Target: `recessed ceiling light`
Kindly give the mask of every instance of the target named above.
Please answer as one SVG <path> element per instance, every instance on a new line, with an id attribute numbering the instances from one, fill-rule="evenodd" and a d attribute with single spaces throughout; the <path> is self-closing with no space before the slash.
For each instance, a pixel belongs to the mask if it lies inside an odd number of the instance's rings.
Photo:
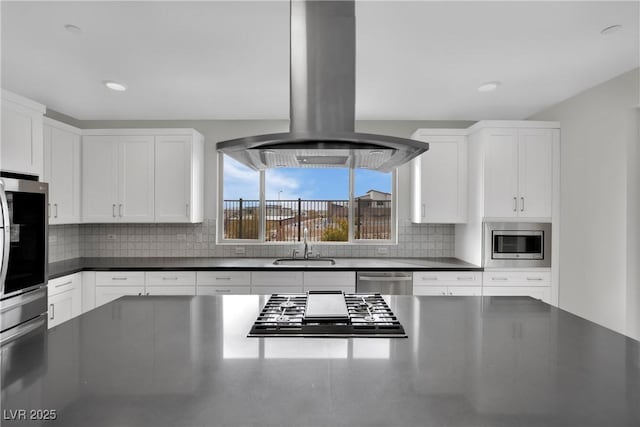
<path id="1" fill-rule="evenodd" d="M 600 31 L 601 35 L 606 36 L 606 35 L 610 35 L 617 32 L 622 29 L 622 25 L 616 24 L 617 25 L 612 25 L 604 28 Z"/>
<path id="2" fill-rule="evenodd" d="M 82 33 L 82 29 L 79 27 L 75 25 L 69 24 L 65 24 L 67 25 L 64 25 L 65 30 L 66 30 L 71 33 L 74 34 L 78 35 Z"/>
<path id="3" fill-rule="evenodd" d="M 381 150 L 371 150 L 369 153 L 369 154 L 374 155 L 378 155 L 383 154 L 383 151 Z"/>
<path id="4" fill-rule="evenodd" d="M 262 150 L 262 153 L 265 154 L 275 154 L 275 151 L 274 150 L 266 149 L 267 150 Z"/>
<path id="5" fill-rule="evenodd" d="M 494 82 L 489 82 L 485 83 L 480 86 L 476 89 L 480 92 L 488 92 L 496 90 L 501 83 L 498 81 L 492 81 Z"/>
<path id="6" fill-rule="evenodd" d="M 108 88 L 112 90 L 120 92 L 128 90 L 127 89 L 127 88 L 124 84 L 113 81 L 103 81 L 103 84 Z"/>

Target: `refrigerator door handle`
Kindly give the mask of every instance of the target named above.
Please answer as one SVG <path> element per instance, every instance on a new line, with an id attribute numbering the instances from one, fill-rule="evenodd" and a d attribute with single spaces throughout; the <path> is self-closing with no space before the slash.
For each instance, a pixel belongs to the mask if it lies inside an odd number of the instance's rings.
<path id="1" fill-rule="evenodd" d="M 10 223 L 7 199 L 4 189 L 4 184 L 0 180 L 0 213 L 2 216 L 2 225 L 5 227 L 0 227 L 0 244 L 2 244 L 2 249 L 0 249 L 0 295 L 4 295 L 6 278 L 8 266 L 10 245 Z"/>

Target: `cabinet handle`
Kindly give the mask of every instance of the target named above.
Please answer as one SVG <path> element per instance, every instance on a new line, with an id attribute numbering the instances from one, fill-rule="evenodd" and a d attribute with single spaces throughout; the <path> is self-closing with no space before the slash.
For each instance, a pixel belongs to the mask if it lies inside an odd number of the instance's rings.
<path id="1" fill-rule="evenodd" d="M 423 275 L 422 280 L 429 281 L 436 281 L 439 279 L 436 277 L 424 277 Z"/>
<path id="2" fill-rule="evenodd" d="M 473 280 L 473 277 L 471 276 L 466 276 L 462 277 L 457 277 L 456 279 L 460 281 L 468 281 Z"/>
<path id="3" fill-rule="evenodd" d="M 69 281 L 53 286 L 56 288 L 72 284 L 72 282 L 70 279 Z"/>
<path id="4" fill-rule="evenodd" d="M 525 201 L 524 197 L 521 197 L 521 212 L 524 212 L 525 208 Z"/>
<path id="5" fill-rule="evenodd" d="M 229 293 L 232 291 L 229 289 L 216 289 L 215 292 L 218 293 Z"/>
<path id="6" fill-rule="evenodd" d="M 142 296 L 142 295 L 141 291 L 139 294 L 138 292 L 138 296 Z"/>
<path id="7" fill-rule="evenodd" d="M 58 218 L 58 204 L 56 204 L 58 203 L 54 204 L 55 213 L 54 216 L 56 218 Z"/>
<path id="8" fill-rule="evenodd" d="M 125 277 L 112 277 L 112 280 L 126 280 L 129 278 Z"/>
<path id="9" fill-rule="evenodd" d="M 216 277 L 215 280 L 231 280 L 231 277 Z"/>
<path id="10" fill-rule="evenodd" d="M 189 203 L 187 203 L 185 204 L 186 208 L 186 215 L 187 217 L 191 216 L 189 214 Z"/>
<path id="11" fill-rule="evenodd" d="M 450 291 L 449 294 L 451 296 L 454 294 Z"/>
<path id="12" fill-rule="evenodd" d="M 48 218 L 51 218 L 51 203 L 48 203 L 48 208 L 47 210 L 48 214 Z"/>
<path id="13" fill-rule="evenodd" d="M 517 212 L 517 197 L 514 196 L 513 199 L 514 203 L 513 212 Z"/>
<path id="14" fill-rule="evenodd" d="M 505 281 L 509 279 L 505 277 L 504 277 L 492 277 L 491 280 L 494 281 Z"/>
<path id="15" fill-rule="evenodd" d="M 543 279 L 544 278 L 536 277 L 527 277 L 527 280 L 530 281 L 542 281 Z"/>
<path id="16" fill-rule="evenodd" d="M 442 290 L 441 295 L 446 296 L 446 292 L 444 290 L 443 292 Z"/>
<path id="17" fill-rule="evenodd" d="M 55 318 L 55 305 L 53 304 L 49 304 L 51 314 L 50 315 L 49 319 L 52 320 Z"/>
<path id="18" fill-rule="evenodd" d="M 115 219 L 116 215 L 116 211 L 115 213 L 116 205 L 117 204 L 112 204 L 112 215 Z"/>
<path id="19" fill-rule="evenodd" d="M 178 277 L 163 277 L 162 280 L 178 280 Z"/>
<path id="20" fill-rule="evenodd" d="M 147 291 L 146 296 L 149 296 L 150 294 L 150 292 L 148 292 Z"/>
<path id="21" fill-rule="evenodd" d="M 423 203 L 421 206 L 421 215 L 423 219 L 425 217 L 426 209 L 426 205 Z"/>
<path id="22" fill-rule="evenodd" d="M 119 211 L 119 215 L 120 217 L 124 216 L 122 214 L 122 209 L 123 205 L 121 204 L 119 204 L 118 213 Z"/>

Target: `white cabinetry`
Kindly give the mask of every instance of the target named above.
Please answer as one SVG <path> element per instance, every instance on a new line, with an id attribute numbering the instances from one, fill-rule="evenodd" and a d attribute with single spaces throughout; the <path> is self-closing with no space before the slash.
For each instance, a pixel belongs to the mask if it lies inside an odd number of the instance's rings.
<path id="1" fill-rule="evenodd" d="M 40 179 L 43 175 L 43 116 L 46 111 L 45 106 L 8 91 L 2 89 L 1 110 L 1 116 L 0 169 L 11 172 L 23 174 L 37 175 Z"/>
<path id="2" fill-rule="evenodd" d="M 351 271 L 330 272 L 318 271 L 305 271 L 303 274 L 303 291 L 323 290 L 328 291 L 342 291 L 346 293 L 351 293 L 355 292 L 355 272 Z"/>
<path id="3" fill-rule="evenodd" d="M 303 273 L 298 271 L 294 272 L 288 271 L 258 271 L 252 273 L 251 292 L 253 294 L 291 293 L 299 293 L 303 292 Z"/>
<path id="4" fill-rule="evenodd" d="M 81 273 L 74 274 L 50 280 L 47 287 L 48 293 L 48 327 L 51 328 L 76 316 L 82 314 L 82 304 Z"/>
<path id="5" fill-rule="evenodd" d="M 164 223 L 179 222 L 201 222 L 203 218 L 202 198 L 204 177 L 204 148 L 202 134 L 192 135 L 169 135 L 156 137 L 155 174 L 155 213 L 156 221 Z"/>
<path id="6" fill-rule="evenodd" d="M 99 306 L 123 296 L 164 295 L 181 295 L 190 296 L 196 294 L 196 273 L 192 271 L 160 271 L 152 272 L 130 271 L 122 272 L 95 272 L 95 307 Z"/>
<path id="7" fill-rule="evenodd" d="M 530 296 L 543 301 L 549 303 L 551 298 L 551 274 L 550 270 L 534 270 L 530 271 L 516 270 L 512 271 L 506 270 L 485 271 L 483 275 L 483 295 L 488 296 Z"/>
<path id="8" fill-rule="evenodd" d="M 249 294 L 251 291 L 251 272 L 245 271 L 203 271 L 197 273 L 196 278 L 197 286 L 196 295 L 212 295 L 235 294 Z"/>
<path id="9" fill-rule="evenodd" d="M 159 272 L 147 272 L 145 278 L 145 295 L 196 295 L 196 273 L 192 271 L 161 271 Z"/>
<path id="10" fill-rule="evenodd" d="M 411 220 L 415 223 L 463 223 L 467 221 L 467 149 L 466 130 L 420 129 L 413 134 L 412 138 L 429 143 L 429 150 L 415 159 L 411 163 Z"/>
<path id="11" fill-rule="evenodd" d="M 501 218 L 518 217 L 523 218 L 550 218 L 552 214 L 552 171 L 553 129 L 530 129 L 496 128 L 498 129 L 483 129 L 485 187 L 484 185 L 485 201 L 484 217 Z"/>
<path id="12" fill-rule="evenodd" d="M 82 161 L 82 176 L 83 180 L 82 203 L 83 222 L 154 222 L 154 138 L 147 136 L 85 136 L 83 140 Z"/>
<path id="13" fill-rule="evenodd" d="M 119 129 L 115 130 L 85 130 L 82 145 L 82 176 L 83 180 L 82 221 L 86 223 L 141 222 L 147 223 L 154 222 L 201 222 L 203 218 L 204 154 L 203 136 L 192 129 L 150 129 L 128 130 Z"/>
<path id="14" fill-rule="evenodd" d="M 414 295 L 422 295 L 463 296 L 480 296 L 482 293 L 482 273 L 473 271 L 457 271 L 453 272 L 433 271 L 419 271 L 413 273 L 413 283 Z"/>
<path id="15" fill-rule="evenodd" d="M 44 117 L 44 171 L 43 180 L 49 184 L 49 224 L 55 224 L 80 223 L 80 146 L 81 130 Z"/>

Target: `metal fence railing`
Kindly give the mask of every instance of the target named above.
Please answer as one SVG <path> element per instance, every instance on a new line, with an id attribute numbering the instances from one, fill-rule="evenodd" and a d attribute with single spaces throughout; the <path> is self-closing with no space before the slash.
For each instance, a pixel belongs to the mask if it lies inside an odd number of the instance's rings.
<path id="1" fill-rule="evenodd" d="M 258 239 L 260 219 L 263 210 L 265 218 L 265 241 L 284 242 L 297 242 L 303 240 L 303 229 L 308 229 L 308 241 L 348 241 L 348 233 L 349 200 L 266 200 L 262 211 L 259 200 L 236 199 L 238 200 L 223 200 L 224 239 Z M 355 239 L 391 239 L 391 200 L 355 199 L 353 232 Z"/>

